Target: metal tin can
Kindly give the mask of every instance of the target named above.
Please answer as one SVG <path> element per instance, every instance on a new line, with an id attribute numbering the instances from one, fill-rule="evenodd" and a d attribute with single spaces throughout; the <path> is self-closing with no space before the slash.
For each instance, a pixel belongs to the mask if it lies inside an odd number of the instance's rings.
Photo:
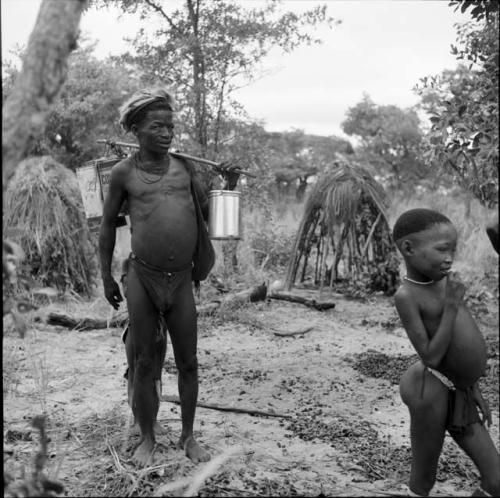
<path id="1" fill-rule="evenodd" d="M 209 235 L 211 239 L 240 239 L 240 192 L 227 190 L 213 190 L 209 192 Z"/>

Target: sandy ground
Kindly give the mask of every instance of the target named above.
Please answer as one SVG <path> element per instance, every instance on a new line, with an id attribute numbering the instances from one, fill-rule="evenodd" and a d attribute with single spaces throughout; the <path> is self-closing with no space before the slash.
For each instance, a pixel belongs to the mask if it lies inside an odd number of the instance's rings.
<path id="1" fill-rule="evenodd" d="M 400 457 L 409 453 L 409 417 L 400 399 L 397 384 L 361 374 L 353 365 L 358 353 L 380 352 L 392 357 L 414 353 L 397 320 L 391 299 L 379 297 L 363 302 L 336 296 L 336 309 L 323 312 L 276 300 L 249 305 L 235 313 L 234 320 L 201 318 L 199 335 L 200 401 L 285 414 L 293 418 L 267 417 L 198 408 L 194 435 L 215 456 L 237 445 L 241 449 L 227 460 L 199 491 L 202 496 L 240 496 L 277 495 L 376 496 L 404 493 L 408 469 Z M 170 402 L 162 402 L 158 418 L 170 433 L 160 437 L 155 464 L 143 473 L 136 471 L 128 461 L 138 437 L 129 435 L 130 414 L 126 400 L 125 355 L 118 328 L 81 332 L 36 323 L 23 340 L 11 331 L 4 336 L 4 469 L 14 476 L 19 476 L 23 465 L 28 467 L 38 447 L 38 436 L 30 427 L 31 416 L 47 411 L 50 439 L 48 473 L 63 483 L 68 496 L 102 496 L 149 495 L 167 483 L 199 473 L 205 464 L 194 465 L 173 445 L 180 433 L 180 407 Z M 469 496 L 478 479 L 473 467 L 447 436 L 434 496 Z M 176 371 L 169 345 L 163 379 L 163 395 L 177 395 Z M 481 327 L 483 334 L 498 338 L 498 311 L 492 310 Z M 495 442 L 499 439 L 498 397 L 490 431 Z M 297 331 L 313 326 L 311 332 L 291 337 L 276 337 L 275 331 Z M 178 496 L 182 487 L 169 493 Z M 396 326 L 382 325 L 392 321 Z"/>

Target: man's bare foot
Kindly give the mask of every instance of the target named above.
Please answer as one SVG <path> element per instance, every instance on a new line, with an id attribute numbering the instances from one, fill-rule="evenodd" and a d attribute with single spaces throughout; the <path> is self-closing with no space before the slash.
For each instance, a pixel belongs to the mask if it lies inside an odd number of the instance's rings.
<path id="1" fill-rule="evenodd" d="M 155 442 L 151 439 L 144 439 L 139 445 L 136 449 L 132 457 L 132 462 L 139 467 L 145 467 L 148 463 L 151 464 L 153 463 L 153 455 L 155 447 Z"/>
<path id="2" fill-rule="evenodd" d="M 163 435 L 167 434 L 167 430 L 160 425 L 159 422 L 156 421 L 153 428 L 155 435 Z M 131 426 L 130 433 L 133 435 L 141 435 L 140 430 L 140 428 L 137 422 L 133 422 L 135 423 Z"/>
<path id="3" fill-rule="evenodd" d="M 211 455 L 197 443 L 193 436 L 190 436 L 185 439 L 181 437 L 178 444 L 181 448 L 185 450 L 186 456 L 191 459 L 194 463 L 210 461 Z"/>

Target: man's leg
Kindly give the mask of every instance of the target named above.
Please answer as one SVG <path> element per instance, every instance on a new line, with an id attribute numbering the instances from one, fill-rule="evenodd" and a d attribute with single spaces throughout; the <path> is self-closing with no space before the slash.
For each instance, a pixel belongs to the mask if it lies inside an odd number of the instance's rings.
<path id="1" fill-rule="evenodd" d="M 437 378 L 424 369 L 423 364 L 418 364 L 411 367 L 403 376 L 400 383 L 400 391 L 403 402 L 408 406 L 410 414 L 410 426 L 412 458 L 409 487 L 412 492 L 421 496 L 427 496 L 435 483 L 438 461 L 444 440 L 448 403 L 448 388 L 441 383 Z"/>
<path id="2" fill-rule="evenodd" d="M 137 465 L 144 466 L 152 457 L 155 444 L 155 439 L 153 429 L 159 403 L 154 381 L 154 364 L 158 318 L 158 311 L 151 301 L 132 266 L 128 274 L 127 283 L 127 301 L 130 323 L 129 334 L 131 341 L 131 351 L 133 351 L 133 359 L 132 408 L 135 418 L 139 424 L 141 435 L 141 439 L 139 445 L 135 451 L 132 459 Z"/>
<path id="3" fill-rule="evenodd" d="M 177 290 L 173 304 L 169 311 L 167 318 L 167 324 L 170 335 L 178 373 L 178 387 L 181 406 L 182 432 L 179 442 L 180 446 L 185 449 L 186 454 L 194 463 L 210 460 L 210 454 L 195 441 L 193 434 L 193 428 L 198 392 L 197 338 L 197 319 L 190 275 L 188 274 Z"/>
<path id="4" fill-rule="evenodd" d="M 492 496 L 500 496 L 500 456 L 485 426 L 479 423 L 475 423 L 470 426 L 470 432 L 464 435 L 451 435 L 457 443 L 472 460 L 480 473 L 481 479 L 481 488 Z"/>
<path id="5" fill-rule="evenodd" d="M 158 399 L 160 399 L 162 392 L 162 377 L 163 367 L 165 359 L 167 347 L 167 333 L 165 321 L 163 319 L 160 326 L 158 323 L 158 327 L 162 326 L 162 334 L 165 334 L 160 341 L 157 341 L 156 345 L 154 361 L 154 370 L 155 388 L 157 392 Z M 155 414 L 154 431 L 156 435 L 165 434 L 166 430 L 157 422 L 157 416 L 160 404 L 158 403 Z"/>

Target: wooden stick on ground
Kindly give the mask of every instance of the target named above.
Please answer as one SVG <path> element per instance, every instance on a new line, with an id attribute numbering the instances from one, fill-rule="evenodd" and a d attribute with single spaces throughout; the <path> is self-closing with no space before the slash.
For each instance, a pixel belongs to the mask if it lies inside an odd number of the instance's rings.
<path id="1" fill-rule="evenodd" d="M 220 411 L 226 411 L 238 413 L 244 413 L 257 416 L 261 416 L 283 418 L 291 418 L 291 415 L 289 415 L 273 412 L 269 412 L 260 410 L 244 408 L 213 404 L 210 403 L 198 402 L 196 406 Z M 179 396 L 175 396 L 163 395 L 160 400 L 165 402 L 170 402 L 180 404 Z"/>
<path id="2" fill-rule="evenodd" d="M 75 318 L 63 313 L 51 312 L 47 318 L 47 324 L 52 325 L 57 325 L 82 331 L 88 330 L 101 329 L 112 327 L 121 327 L 125 325 L 128 319 L 128 315 L 126 311 L 118 314 L 110 320 L 86 317 L 82 318 Z"/>
<path id="3" fill-rule="evenodd" d="M 273 299 L 299 303 L 304 305 L 315 309 L 321 311 L 334 308 L 336 303 L 329 301 L 317 301 L 313 299 L 306 298 L 302 296 L 290 293 L 280 292 L 273 292 L 267 295 L 269 298 Z"/>
<path id="4" fill-rule="evenodd" d="M 282 331 L 274 330 L 273 333 L 274 335 L 283 337 L 287 337 L 304 334 L 313 330 L 314 330 L 314 327 L 310 326 L 312 327 L 306 327 L 305 329 L 288 331 Z"/>

